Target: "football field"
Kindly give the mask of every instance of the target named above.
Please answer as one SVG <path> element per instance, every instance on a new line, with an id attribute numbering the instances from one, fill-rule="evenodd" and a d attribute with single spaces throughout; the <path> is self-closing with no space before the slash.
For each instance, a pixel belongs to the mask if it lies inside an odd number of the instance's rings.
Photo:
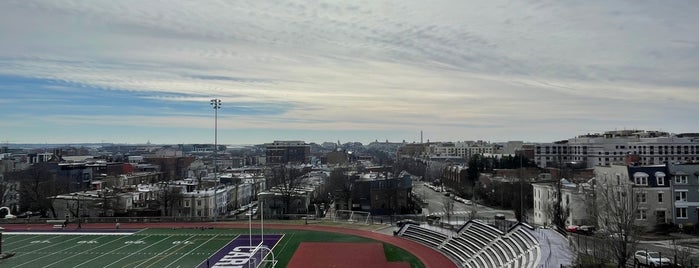
<path id="1" fill-rule="evenodd" d="M 2 262 L 2 266 L 13 267 L 196 267 L 239 235 L 231 233 L 211 232 L 216 230 L 198 230 L 171 232 L 164 232 L 160 230 L 146 230 L 133 234 L 103 234 L 99 233 L 71 234 L 42 234 L 16 235 L 5 233 L 3 237 L 3 251 L 17 254 Z"/>
<path id="2" fill-rule="evenodd" d="M 0 267 L 172 267 L 212 267 L 237 245 L 244 246 L 259 244 L 254 237 L 259 235 L 259 230 L 253 229 L 253 241 L 248 240 L 249 229 L 192 229 L 146 229 L 133 233 L 30 233 L 20 234 L 7 232 L 3 234 L 3 253 L 16 253 L 13 257 L 0 261 Z M 291 258 L 301 242 L 310 241 L 355 242 L 377 242 L 370 239 L 349 235 L 312 231 L 290 230 L 265 230 L 265 244 L 273 248 L 274 255 L 279 262 L 277 267 L 284 267 Z M 423 267 L 415 257 L 401 249 L 384 243 L 384 250 L 389 260 L 410 262 L 412 267 Z M 267 241 L 270 237 L 275 238 L 272 243 Z"/>

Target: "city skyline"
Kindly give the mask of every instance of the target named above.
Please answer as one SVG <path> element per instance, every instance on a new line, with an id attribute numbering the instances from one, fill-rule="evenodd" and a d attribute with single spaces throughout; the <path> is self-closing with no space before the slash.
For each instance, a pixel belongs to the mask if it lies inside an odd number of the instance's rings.
<path id="1" fill-rule="evenodd" d="M 618 129 L 662 130 L 675 133 L 697 132 L 695 115 L 699 113 L 699 17 L 699 5 L 692 1 L 656 2 L 573 3 L 443 1 L 432 3 L 421 1 L 312 2 L 308 1 L 191 3 L 180 1 L 92 1 L 6 1 L 0 2 L 0 108 L 0 143 L 153 143 L 157 144 L 212 143 L 214 138 L 214 112 L 208 101 L 214 98 L 223 100 L 218 116 L 218 138 L 220 144 L 260 144 L 276 140 L 335 141 L 420 141 L 420 131 L 424 131 L 424 141 L 455 141 L 468 140 L 544 142 L 571 138 L 581 134 Z"/>

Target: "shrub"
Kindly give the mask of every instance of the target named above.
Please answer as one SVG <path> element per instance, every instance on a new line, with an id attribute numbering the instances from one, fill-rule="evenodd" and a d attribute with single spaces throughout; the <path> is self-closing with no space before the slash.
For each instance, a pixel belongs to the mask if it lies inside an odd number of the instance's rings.
<path id="1" fill-rule="evenodd" d="M 667 234 L 671 232 L 676 231 L 676 227 L 674 224 L 670 223 L 661 223 L 654 226 L 653 231 L 654 233 L 663 234 Z"/>
<path id="2" fill-rule="evenodd" d="M 694 233 L 695 230 L 694 226 L 695 228 L 694 224 L 690 223 L 686 223 L 688 224 L 683 224 L 682 229 L 683 232 L 689 234 Z"/>

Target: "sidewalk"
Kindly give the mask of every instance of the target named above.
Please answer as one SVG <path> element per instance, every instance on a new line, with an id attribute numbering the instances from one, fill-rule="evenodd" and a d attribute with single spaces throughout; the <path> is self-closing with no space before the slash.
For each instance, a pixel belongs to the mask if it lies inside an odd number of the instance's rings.
<path id="1" fill-rule="evenodd" d="M 692 235 L 685 234 L 679 233 L 671 233 L 668 235 L 648 235 L 640 237 L 642 240 L 637 243 L 642 244 L 646 244 L 653 245 L 664 248 L 669 249 L 673 249 L 674 247 L 678 247 L 678 249 L 685 249 L 695 256 L 699 256 L 699 237 Z"/>

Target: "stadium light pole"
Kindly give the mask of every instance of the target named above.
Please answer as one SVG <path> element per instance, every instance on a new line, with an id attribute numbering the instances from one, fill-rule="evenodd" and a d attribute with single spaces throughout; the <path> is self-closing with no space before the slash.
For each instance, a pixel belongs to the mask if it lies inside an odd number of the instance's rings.
<path id="1" fill-rule="evenodd" d="M 219 180 L 218 182 L 217 165 L 217 152 L 218 148 L 217 143 L 217 112 L 221 106 L 221 100 L 216 98 L 210 101 L 210 105 L 211 104 L 215 112 L 215 141 L 214 146 L 215 144 L 214 151 L 214 177 L 215 181 L 214 194 L 214 221 L 216 221 L 219 212 L 218 209 L 217 191 Z"/>
<path id="2" fill-rule="evenodd" d="M 249 245 L 251 249 L 252 243 L 252 211 L 250 211 L 246 214 L 249 216 Z"/>
<path id="3" fill-rule="evenodd" d="M 264 243 L 264 200 L 260 200 L 258 203 L 258 210 L 260 211 L 261 237 L 261 243 Z"/>

